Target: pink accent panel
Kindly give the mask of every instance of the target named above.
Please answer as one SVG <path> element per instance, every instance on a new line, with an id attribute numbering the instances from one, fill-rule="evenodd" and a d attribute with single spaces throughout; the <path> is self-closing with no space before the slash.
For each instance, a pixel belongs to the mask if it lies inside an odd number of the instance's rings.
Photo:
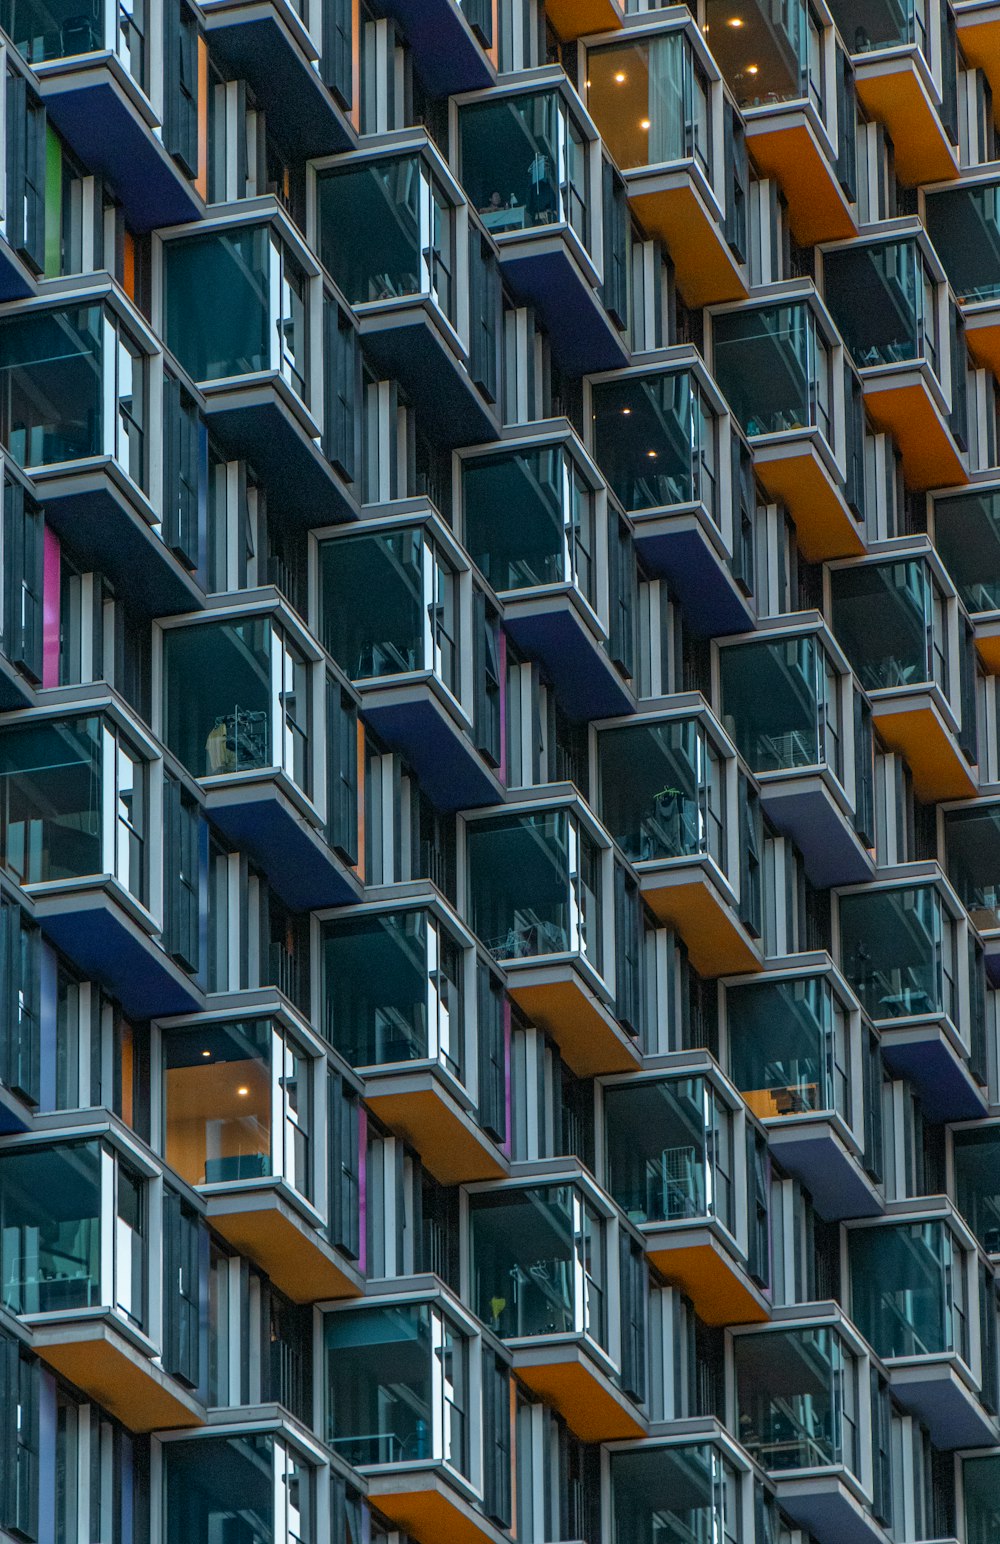
<path id="1" fill-rule="evenodd" d="M 501 740 L 499 772 L 500 781 L 506 785 L 507 779 L 507 653 L 506 634 L 501 626 L 499 640 L 500 692 L 500 724 Z"/>
<path id="2" fill-rule="evenodd" d="M 366 1274 L 367 1260 L 367 1110 L 363 1106 L 359 1111 L 359 1211 L 360 1209 L 358 1267 L 362 1274 Z"/>
<path id="3" fill-rule="evenodd" d="M 512 1149 L 512 1075 L 511 1058 L 512 1024 L 510 1000 L 505 996 L 504 1001 L 504 1046 L 505 1068 L 505 1126 L 506 1132 L 503 1150 L 506 1156 L 510 1157 Z"/>
<path id="4" fill-rule="evenodd" d="M 46 688 L 58 686 L 59 682 L 61 550 L 58 536 L 46 526 L 44 530 L 43 615 L 43 644 L 42 685 Z"/>

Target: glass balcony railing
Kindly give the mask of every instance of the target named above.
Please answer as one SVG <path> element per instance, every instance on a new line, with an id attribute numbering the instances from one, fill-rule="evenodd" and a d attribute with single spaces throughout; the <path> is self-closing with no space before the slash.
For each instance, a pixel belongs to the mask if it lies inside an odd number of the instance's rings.
<path id="1" fill-rule="evenodd" d="M 466 1026 L 464 983 L 465 951 L 455 934 L 433 912 L 422 908 L 334 918 L 322 924 L 323 991 L 325 1006 L 324 1034 L 353 1067 L 372 1067 L 427 1060 L 438 1062 L 460 1081 L 465 1071 Z"/>
<path id="2" fill-rule="evenodd" d="M 57 1313 L 83 1309 L 112 1310 L 140 1330 L 146 1325 L 149 1244 L 146 1187 L 140 1175 L 105 1144 L 92 1140 L 32 1147 L 0 1155 L 0 1196 L 3 1305 L 14 1314 Z"/>
<path id="3" fill-rule="evenodd" d="M 0 322 L 0 441 L 19 465 L 30 470 L 104 457 L 112 458 L 140 490 L 148 488 L 149 360 L 113 308 L 95 304 L 6 315 Z"/>
<path id="4" fill-rule="evenodd" d="M 944 829 L 948 877 L 976 927 L 982 932 L 1000 927 L 1000 803 L 978 803 L 966 809 L 949 809 L 944 812 Z"/>
<path id="5" fill-rule="evenodd" d="M 349 302 L 356 305 L 427 296 L 450 322 L 455 322 L 457 298 L 455 283 L 455 213 L 443 183 L 422 155 L 412 153 L 340 167 L 320 168 L 316 181 L 319 257 Z M 356 240 L 357 230 L 365 230 L 365 242 Z"/>
<path id="6" fill-rule="evenodd" d="M 277 1022 L 264 1018 L 172 1031 L 163 1035 L 163 1123 L 166 1161 L 192 1186 L 280 1177 L 307 1200 L 312 1195 L 315 1163 L 313 1101 L 314 1062 L 303 1046 Z"/>
<path id="7" fill-rule="evenodd" d="M 336 1454 L 357 1468 L 437 1462 L 463 1476 L 469 1476 L 471 1439 L 471 1346 L 463 1330 L 439 1302 L 409 1302 L 326 1314 L 323 1321 L 323 1366 L 326 1400 L 326 1438 Z"/>
<path id="8" fill-rule="evenodd" d="M 106 52 L 114 54 L 137 83 L 145 88 L 147 81 L 148 30 L 150 18 L 145 0 L 94 0 L 82 12 L 78 0 L 61 0 L 43 4 L 36 0 L 3 0 L 0 10 L 0 27 L 7 33 L 22 56 L 32 65 L 89 53 Z"/>
<path id="9" fill-rule="evenodd" d="M 715 1218 L 735 1237 L 734 1177 L 735 1173 L 735 1114 L 707 1077 L 674 1077 L 606 1086 L 603 1095 L 609 1192 L 631 1221 L 640 1224 L 663 1224 Z"/>
<path id="10" fill-rule="evenodd" d="M 393 525 L 391 529 L 363 532 L 319 543 L 320 611 L 323 641 L 331 654 L 353 680 L 368 680 L 426 671 L 435 675 L 457 699 L 460 695 L 459 666 L 464 641 L 461 625 L 460 575 L 440 544 L 425 527 Z"/>
<path id="11" fill-rule="evenodd" d="M 612 491 L 628 514 L 700 502 L 716 525 L 720 524 L 719 429 L 717 416 L 703 387 L 691 371 L 634 375 L 594 382 L 591 391 L 594 456 Z"/>
<path id="12" fill-rule="evenodd" d="M 840 1331 L 830 1324 L 815 1327 L 734 1336 L 734 1351 L 738 1418 L 741 1443 L 764 1469 L 783 1476 L 791 1472 L 842 1466 L 860 1479 L 858 1366 Z"/>
<path id="13" fill-rule="evenodd" d="M 231 1436 L 166 1443 L 163 1452 L 164 1544 L 185 1544 L 192 1539 L 247 1541 L 256 1544 L 318 1544 L 316 1473 L 303 1457 L 283 1439 L 271 1433 L 251 1432 Z"/>
<path id="14" fill-rule="evenodd" d="M 726 789 L 726 761 L 701 718 L 676 718 L 663 721 L 620 725 L 598 731 L 599 814 L 602 822 L 632 862 L 693 858 L 709 855 L 724 873 L 728 867 Z"/>
<path id="15" fill-rule="evenodd" d="M 851 1318 L 878 1356 L 885 1358 L 956 1354 L 969 1364 L 969 1340 L 967 1265 L 965 1254 L 949 1222 L 942 1218 L 906 1223 L 897 1223 L 853 1229 L 848 1235 L 851 1290 Z"/>
<path id="16" fill-rule="evenodd" d="M 794 1117 L 817 1112 L 834 1112 L 852 1126 L 851 1027 L 850 1015 L 826 976 L 805 976 L 729 987 L 726 993 L 730 1077 L 758 1118 Z"/>
<path id="17" fill-rule="evenodd" d="M 935 682 L 947 697 L 949 690 L 947 599 L 924 556 L 895 561 L 840 568 L 831 571 L 832 625 L 863 687 L 871 690 Z"/>
<path id="18" fill-rule="evenodd" d="M 900 239 L 832 250 L 824 254 L 824 295 L 834 321 L 858 368 L 925 362 L 940 381 L 941 343 L 938 309 L 938 284 L 915 236 Z"/>
<path id="19" fill-rule="evenodd" d="M 808 0 L 787 0 L 780 6 L 766 6 L 755 0 L 733 18 L 733 6 L 726 0 L 707 0 L 705 38 L 741 110 L 798 100 L 812 100 L 822 118 L 825 98 L 824 34 Z"/>
<path id="20" fill-rule="evenodd" d="M 607 1346 L 606 1223 L 592 1202 L 577 1185 L 563 1184 L 475 1193 L 468 1198 L 473 1301 L 477 1315 L 501 1337 L 512 1338 L 579 1334 L 587 1337 L 603 1348 Z"/>
<path id="21" fill-rule="evenodd" d="M 959 300 L 964 303 L 1000 300 L 1000 275 L 997 268 L 997 252 L 1000 247 L 1000 181 L 991 181 L 926 195 L 925 220 L 930 238 Z"/>
<path id="22" fill-rule="evenodd" d="M 468 103 L 459 108 L 460 178 L 487 229 L 497 236 L 561 223 L 571 228 L 587 251 L 590 246 L 590 177 L 586 136 L 567 100 L 556 90 L 548 89 L 517 96 L 505 95 L 489 101 Z"/>
<path id="23" fill-rule="evenodd" d="M 962 1490 L 964 1498 L 965 1523 L 964 1544 L 991 1544 L 1000 1534 L 1000 1454 L 976 1457 L 967 1457 L 962 1462 Z"/>
<path id="24" fill-rule="evenodd" d="M 169 348 L 194 380 L 204 383 L 266 373 L 279 376 L 307 407 L 310 399 L 310 288 L 308 276 L 287 240 L 268 224 L 233 227 L 163 243 L 163 295 L 164 335 Z"/>
<path id="25" fill-rule="evenodd" d="M 597 843 L 568 809 L 556 809 L 467 822 L 468 878 L 471 926 L 496 960 L 567 954 L 578 956 L 601 974 L 603 951 L 602 853 Z"/>
<path id="26" fill-rule="evenodd" d="M 984 1125 L 977 1127 L 958 1126 L 953 1129 L 953 1157 L 955 1181 L 955 1198 L 959 1211 L 988 1254 L 1000 1255 L 1000 1125 Z"/>
<path id="27" fill-rule="evenodd" d="M 844 677 L 819 635 L 810 633 L 744 643 L 719 649 L 722 723 L 752 771 L 759 774 L 826 765 L 842 785 L 844 780 L 844 757 L 842 684 Z"/>
<path id="28" fill-rule="evenodd" d="M 730 1458 L 711 1443 L 664 1445 L 648 1443 L 638 1448 L 613 1450 L 610 1459 L 611 1501 L 614 1539 L 642 1543 L 675 1538 L 689 1544 L 740 1544 L 744 1537 L 742 1522 L 742 1476 Z"/>
<path id="29" fill-rule="evenodd" d="M 953 581 L 963 602 L 970 613 L 1000 611 L 1000 489 L 985 488 L 938 499 L 934 502 L 934 538 L 935 546 Z"/>
<path id="30" fill-rule="evenodd" d="M 875 1021 L 926 1015 L 946 1015 L 956 1023 L 959 997 L 956 928 L 939 890 L 931 884 L 844 894 L 839 897 L 840 965 L 867 1013 Z"/>
<path id="31" fill-rule="evenodd" d="M 711 84 L 687 31 L 674 30 L 590 49 L 587 54 L 587 105 L 609 151 L 622 171 L 694 159 L 710 184 L 714 170 Z"/>
<path id="32" fill-rule="evenodd" d="M 849 49 L 856 55 L 916 44 L 928 58 L 928 0 L 879 0 L 875 5 L 868 0 L 836 0 L 831 8 L 838 27 Z"/>
<path id="33" fill-rule="evenodd" d="M 195 777 L 215 777 L 272 770 L 283 771 L 306 796 L 312 788 L 311 667 L 303 652 L 276 620 L 260 616 L 163 630 L 164 737 L 168 746 Z"/>
<path id="34" fill-rule="evenodd" d="M 834 444 L 832 424 L 832 351 L 814 312 L 805 301 L 775 306 L 719 313 L 712 319 L 713 363 L 719 386 L 749 437 L 817 428 L 829 446 Z"/>
<path id="35" fill-rule="evenodd" d="M 591 483 L 566 443 L 560 442 L 467 459 L 463 462 L 462 479 L 465 543 L 470 555 L 497 593 L 555 585 L 573 584 L 593 607 L 597 602 L 595 495 Z"/>
<path id="36" fill-rule="evenodd" d="M 0 834 L 3 867 L 23 886 L 110 875 L 136 899 L 145 904 L 148 882 L 149 801 L 147 764 L 138 750 L 111 718 L 96 716 L 63 720 L 40 720 L 0 732 L 0 782 L 3 792 Z"/>

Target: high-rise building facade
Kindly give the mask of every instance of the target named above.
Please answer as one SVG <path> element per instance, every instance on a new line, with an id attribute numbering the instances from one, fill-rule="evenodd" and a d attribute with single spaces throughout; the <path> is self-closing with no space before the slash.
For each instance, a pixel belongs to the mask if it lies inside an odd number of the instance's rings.
<path id="1" fill-rule="evenodd" d="M 1000 1544 L 1000 149 L 1000 6 L 986 0 L 212 0 L 0 0 L 0 1544 Z"/>

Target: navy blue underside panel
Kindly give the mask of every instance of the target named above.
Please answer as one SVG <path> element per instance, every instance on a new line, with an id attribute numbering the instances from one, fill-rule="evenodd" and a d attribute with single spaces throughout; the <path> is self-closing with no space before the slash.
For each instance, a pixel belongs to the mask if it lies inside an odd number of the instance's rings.
<path id="1" fill-rule="evenodd" d="M 493 81 L 488 59 L 477 42 L 467 29 L 451 0 L 383 0 L 383 11 L 399 21 L 405 33 L 417 70 L 431 95 L 448 95 L 489 86 Z"/>
<path id="2" fill-rule="evenodd" d="M 316 71 L 273 17 L 261 17 L 250 20 L 237 19 L 209 29 L 208 38 L 212 54 L 229 65 L 234 77 L 245 80 L 270 121 L 281 124 L 281 144 L 292 161 L 353 149 L 353 137 L 331 94 Z"/>
<path id="3" fill-rule="evenodd" d="M 261 867 L 284 902 L 294 910 L 308 910 L 353 902 L 358 898 L 345 870 L 331 849 L 325 849 L 302 818 L 273 796 L 266 795 L 252 802 L 212 807 L 209 818 L 233 843 L 243 850 Z"/>
<path id="4" fill-rule="evenodd" d="M 939 1378 L 928 1377 L 926 1381 L 894 1385 L 893 1391 L 903 1406 L 920 1417 L 928 1429 L 932 1444 L 944 1450 L 951 1451 L 965 1447 L 977 1447 L 993 1443 L 995 1439 L 991 1423 L 976 1413 L 975 1406 L 943 1373 Z"/>
<path id="5" fill-rule="evenodd" d="M 953 1050 L 941 1039 L 937 1037 L 905 1043 L 883 1040 L 883 1057 L 890 1070 L 910 1081 L 921 1100 L 927 1118 L 934 1122 L 942 1122 L 978 1118 L 988 1114 L 986 1094 L 977 1087 L 968 1071 Z"/>
<path id="6" fill-rule="evenodd" d="M 825 1220 L 836 1220 L 877 1214 L 880 1210 L 878 1201 L 853 1160 L 832 1136 L 827 1139 L 813 1135 L 803 1134 L 802 1139 L 784 1138 L 775 1147 L 775 1155 L 784 1167 L 810 1190 L 818 1212 Z"/>
<path id="7" fill-rule="evenodd" d="M 475 749 L 429 700 L 389 705 L 365 705 L 363 717 L 377 735 L 409 761 L 432 803 L 443 812 L 497 803 L 498 796 L 496 786 Z"/>
<path id="8" fill-rule="evenodd" d="M 571 375 L 618 368 L 630 362 L 627 343 L 608 321 L 598 294 L 580 273 L 567 251 L 559 249 L 513 256 L 500 249 L 504 276 L 519 297 L 534 306 L 548 333 L 553 356 L 561 367 Z"/>
<path id="9" fill-rule="evenodd" d="M 39 919 L 43 932 L 77 967 L 85 976 L 96 981 L 118 999 L 127 1015 L 141 1019 L 191 1011 L 199 1006 L 196 990 L 184 986 L 159 959 L 156 946 L 150 941 L 143 943 L 123 921 L 110 903 L 100 907 L 45 916 Z"/>
<path id="10" fill-rule="evenodd" d="M 23 270 L 6 241 L 0 238 L 0 302 L 25 298 L 32 293 L 32 287 Z"/>
<path id="11" fill-rule="evenodd" d="M 882 1536 L 871 1516 L 852 1506 L 846 1495 L 820 1488 L 827 1483 L 825 1479 L 817 1480 L 817 1490 L 811 1494 L 799 1488 L 793 1496 L 781 1496 L 781 1504 L 791 1520 L 806 1528 L 816 1539 L 836 1540 L 838 1544 L 873 1544 Z"/>
<path id="12" fill-rule="evenodd" d="M 395 327 L 363 332 L 363 352 L 375 368 L 396 380 L 413 401 L 422 424 L 447 449 L 497 438 L 497 426 L 485 401 L 468 377 L 464 377 L 458 362 L 437 337 L 430 323 L 422 319 Z"/>
<path id="13" fill-rule="evenodd" d="M 357 516 L 343 485 L 321 453 L 280 408 L 277 401 L 227 405 L 216 409 L 208 400 L 210 431 L 231 455 L 248 461 L 273 499 L 276 512 L 311 526 L 340 523 Z"/>
<path id="14" fill-rule="evenodd" d="M 767 816 L 780 832 L 794 839 L 802 854 L 807 875 L 812 884 L 823 889 L 870 880 L 871 872 L 865 853 L 844 816 L 839 813 L 828 796 L 818 787 L 796 794 L 776 795 L 765 785 L 762 791 L 762 805 Z"/>
<path id="15" fill-rule="evenodd" d="M 572 720 L 610 717 L 631 711 L 633 705 L 626 684 L 610 660 L 587 634 L 585 625 L 563 607 L 550 612 L 521 617 L 514 615 L 505 619 L 504 628 L 523 651 L 543 664 L 564 710 Z"/>
<path id="16" fill-rule="evenodd" d="M 718 556 L 701 533 L 690 528 L 680 529 L 676 532 L 645 536 L 640 522 L 636 531 L 635 544 L 640 557 L 654 575 L 669 579 L 684 613 L 685 624 L 698 637 L 710 637 L 740 633 L 753 628 L 754 618 L 749 603 L 738 590 Z"/>
<path id="17" fill-rule="evenodd" d="M 38 491 L 45 508 L 46 523 L 63 539 L 75 557 L 105 573 L 136 610 L 148 617 L 181 614 L 196 609 L 201 601 L 197 590 L 192 589 L 187 572 L 154 532 L 142 524 L 140 516 L 130 516 L 107 490 L 99 489 L 48 497 L 44 484 Z"/>
<path id="18" fill-rule="evenodd" d="M 105 176 L 124 206 L 129 227 L 139 235 L 157 227 L 193 221 L 201 211 L 198 196 L 180 169 L 175 167 L 147 127 L 141 123 L 109 83 L 86 82 L 77 89 L 66 89 L 46 95 L 45 105 L 50 118 L 89 170 Z"/>

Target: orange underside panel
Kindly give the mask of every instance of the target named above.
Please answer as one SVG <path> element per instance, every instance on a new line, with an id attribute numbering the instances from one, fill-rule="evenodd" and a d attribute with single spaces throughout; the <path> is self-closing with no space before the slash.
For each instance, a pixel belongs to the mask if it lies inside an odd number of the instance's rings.
<path id="1" fill-rule="evenodd" d="M 513 974 L 507 986 L 511 995 L 531 1021 L 551 1034 L 559 1046 L 567 1063 L 578 1076 L 591 1077 L 604 1073 L 635 1070 L 639 1060 L 638 1053 L 613 1027 L 576 983 L 571 980 L 526 986 L 519 983 Z"/>
<path id="2" fill-rule="evenodd" d="M 958 38 L 968 63 L 983 70 L 989 80 L 994 96 L 994 116 L 1000 124 L 1000 17 L 976 22 L 970 18 L 965 21 L 959 12 L 956 17 L 958 26 Z"/>
<path id="3" fill-rule="evenodd" d="M 795 523 L 800 547 L 809 563 L 859 555 L 864 549 L 862 537 L 846 503 L 813 448 L 807 445 L 797 455 L 776 455 L 764 448 L 754 452 L 755 471 L 769 496 L 784 503 Z"/>
<path id="4" fill-rule="evenodd" d="M 501 1177 L 506 1171 L 499 1152 L 488 1139 L 478 1140 L 439 1096 L 431 1089 L 402 1093 L 379 1095 L 376 1087 L 366 1095 L 366 1103 L 379 1118 L 404 1136 L 418 1152 L 425 1165 L 439 1182 L 449 1185 Z"/>
<path id="5" fill-rule="evenodd" d="M 966 798 L 976 792 L 976 782 L 969 766 L 934 711 L 930 707 L 892 712 L 889 703 L 882 701 L 873 704 L 875 722 L 881 737 L 890 747 L 904 756 L 912 773 L 914 792 L 922 802 Z"/>
<path id="6" fill-rule="evenodd" d="M 920 383 L 878 389 L 877 384 L 865 382 L 865 402 L 876 426 L 893 434 L 901 452 L 907 484 L 917 491 L 966 483 L 969 478 L 956 446 L 925 386 Z"/>
<path id="7" fill-rule="evenodd" d="M 818 242 L 849 238 L 857 233 L 857 226 L 840 186 L 835 172 L 806 124 L 802 122 L 768 132 L 763 125 L 747 124 L 747 143 L 750 154 L 760 172 L 777 180 L 787 200 L 791 231 L 798 245 L 810 246 Z"/>
<path id="8" fill-rule="evenodd" d="M 547 0 L 546 15 L 562 40 L 567 41 L 595 32 L 620 28 L 622 24 L 622 13 L 612 0 Z"/>
<path id="9" fill-rule="evenodd" d="M 693 307 L 746 298 L 748 292 L 736 263 L 721 231 L 692 186 L 681 187 L 648 194 L 630 194 L 630 201 L 638 217 L 651 235 L 660 237 L 666 244 L 674 263 L 677 283 L 687 305 Z"/>
<path id="10" fill-rule="evenodd" d="M 482 1544 L 483 1539 L 492 1539 L 493 1535 L 484 1518 L 481 1526 L 476 1522 L 474 1513 L 467 1514 L 449 1502 L 446 1496 L 436 1490 L 385 1493 L 377 1485 L 372 1487 L 372 1496 L 381 1512 L 421 1544 Z"/>
<path id="11" fill-rule="evenodd" d="M 994 634 L 980 635 L 977 631 L 976 642 L 979 655 L 989 674 L 1000 674 L 1000 634 Z"/>
<path id="12" fill-rule="evenodd" d="M 579 1361 L 538 1366 L 517 1367 L 518 1378 L 557 1409 L 563 1416 L 570 1428 L 584 1442 L 597 1442 L 624 1439 L 643 1435 L 643 1426 L 636 1416 Z"/>
<path id="13" fill-rule="evenodd" d="M 134 1432 L 146 1432 L 159 1429 L 199 1426 L 202 1421 L 152 1375 L 109 1338 L 102 1337 L 89 1340 L 37 1346 L 38 1354 L 51 1366 L 71 1381 Z"/>
<path id="14" fill-rule="evenodd" d="M 974 318 L 970 318 L 967 322 L 966 336 L 969 348 L 977 363 L 989 369 L 1000 379 L 1000 320 L 977 326 Z"/>
<path id="15" fill-rule="evenodd" d="M 360 1296 L 360 1289 L 310 1238 L 276 1208 L 268 1208 L 211 1215 L 211 1223 L 235 1248 L 252 1259 L 264 1269 L 281 1291 L 298 1303 L 315 1302 L 330 1298 Z"/>
<path id="16" fill-rule="evenodd" d="M 660 920 L 677 928 L 688 950 L 692 965 L 701 976 L 710 977 L 754 971 L 762 968 L 760 960 L 707 882 L 699 878 L 688 882 L 669 885 L 642 886 L 643 897 Z"/>
<path id="17" fill-rule="evenodd" d="M 927 96 L 911 60 L 900 60 L 898 69 L 890 73 L 868 74 L 861 66 L 857 78 L 857 94 L 868 113 L 886 125 L 893 140 L 897 175 L 902 182 L 909 185 L 956 178 L 959 171 L 955 155 L 934 106 Z"/>
<path id="18" fill-rule="evenodd" d="M 736 1266 L 727 1261 L 723 1254 L 709 1243 L 676 1248 L 649 1250 L 649 1257 L 660 1272 L 669 1280 L 682 1287 L 691 1300 L 700 1319 L 712 1326 L 766 1321 L 770 1315 L 741 1277 Z"/>

